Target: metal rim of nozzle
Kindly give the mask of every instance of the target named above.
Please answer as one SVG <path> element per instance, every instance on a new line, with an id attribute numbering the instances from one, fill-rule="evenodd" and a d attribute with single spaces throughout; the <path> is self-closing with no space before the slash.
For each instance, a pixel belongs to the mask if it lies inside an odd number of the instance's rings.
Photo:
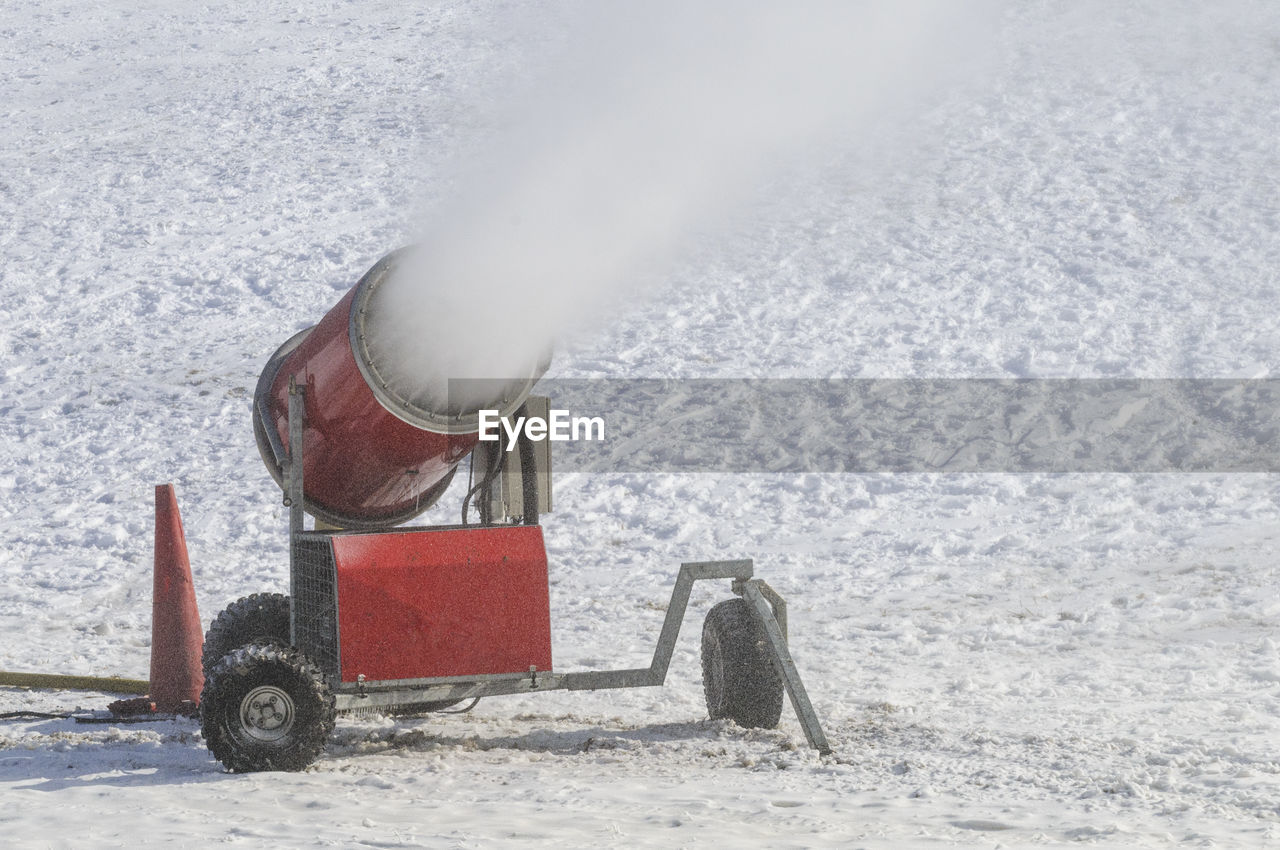
<path id="1" fill-rule="evenodd" d="M 416 246 L 406 246 L 391 252 L 378 261 L 356 284 L 357 291 L 350 311 L 349 326 L 350 343 L 356 365 L 377 401 L 394 416 L 419 429 L 448 435 L 473 434 L 479 430 L 479 410 L 460 413 L 441 412 L 416 404 L 396 391 L 391 385 L 389 376 L 380 371 L 367 345 L 366 323 L 370 306 L 379 289 L 389 278 L 398 265 Z M 523 404 L 537 381 L 550 365 L 550 350 L 532 366 L 527 377 L 513 378 L 514 391 L 503 398 L 494 400 L 492 408 L 498 410 L 500 416 L 509 416 Z"/>

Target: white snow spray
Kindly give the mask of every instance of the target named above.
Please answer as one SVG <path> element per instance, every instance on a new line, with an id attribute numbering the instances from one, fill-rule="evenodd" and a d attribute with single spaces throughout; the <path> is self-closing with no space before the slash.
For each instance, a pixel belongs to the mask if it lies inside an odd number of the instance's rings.
<path id="1" fill-rule="evenodd" d="M 434 210 L 421 249 L 386 289 L 373 347 L 380 362 L 396 364 L 400 386 L 440 389 L 447 378 L 526 376 L 552 339 L 591 319 L 656 278 L 694 234 L 711 230 L 781 162 L 826 153 L 832 143 L 849 142 L 881 107 L 896 105 L 944 77 L 992 28 L 993 3 L 957 3 L 946 0 L 699 0 L 649 0 L 644 3 L 585 3 L 574 11 L 558 52 L 537 62 L 537 77 L 502 115 L 500 127 L 460 176 L 455 193 Z"/>

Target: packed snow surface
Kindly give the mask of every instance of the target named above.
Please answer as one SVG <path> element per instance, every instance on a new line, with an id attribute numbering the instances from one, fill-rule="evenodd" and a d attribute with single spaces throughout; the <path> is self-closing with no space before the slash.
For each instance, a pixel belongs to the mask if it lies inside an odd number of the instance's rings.
<path id="1" fill-rule="evenodd" d="M 554 658 L 560 671 L 645 666 L 680 562 L 745 556 L 790 603 L 792 650 L 836 754 L 809 751 L 789 707 L 778 730 L 750 731 L 706 718 L 697 649 L 700 615 L 729 588 L 698 588 L 664 689 L 491 698 L 466 715 L 340 718 L 330 750 L 305 773 L 230 775 L 206 752 L 195 721 L 88 727 L 60 720 L 0 724 L 0 822 L 7 846 L 706 846 L 1260 846 L 1280 840 L 1280 511 L 1274 474 L 731 474 L 557 474 L 555 512 L 543 519 L 551 564 Z M 146 677 L 150 642 L 152 485 L 177 485 L 204 621 L 239 596 L 287 587 L 285 511 L 254 447 L 248 407 L 260 367 L 278 344 L 320 318 L 381 254 L 422 236 L 424 212 L 450 193 L 460 160 L 505 121 L 495 91 L 536 74 L 578 12 L 571 4 L 448 0 L 433 4 L 7 2 L 0 22 L 0 601 L 0 669 Z M 1029 0 L 996 8 L 966 61 L 848 132 L 741 177 L 745 205 L 697 228 L 622 306 L 562 340 L 549 378 L 1271 377 L 1280 359 L 1280 11 L 1272 0 Z M 102 708 L 109 695 L 0 689 L 0 711 Z M 461 483 L 425 518 L 453 521 Z"/>

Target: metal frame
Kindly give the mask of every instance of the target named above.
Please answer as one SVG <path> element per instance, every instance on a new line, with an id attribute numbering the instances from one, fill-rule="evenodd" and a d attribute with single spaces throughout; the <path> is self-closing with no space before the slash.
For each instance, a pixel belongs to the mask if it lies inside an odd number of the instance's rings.
<path id="1" fill-rule="evenodd" d="M 298 332 L 277 349 L 265 365 L 255 387 L 252 418 L 257 446 L 270 474 L 282 488 L 287 487 L 284 478 L 287 474 L 288 454 L 276 429 L 269 424 L 272 420 L 269 402 L 270 393 L 281 367 L 290 354 L 301 345 L 313 330 L 314 326 Z"/>
<path id="2" fill-rule="evenodd" d="M 302 459 L 304 446 L 305 389 L 297 384 L 295 377 L 291 375 L 289 386 L 289 427 L 290 441 L 287 454 L 288 462 L 285 471 L 287 486 L 283 504 L 289 508 L 290 606 L 290 643 L 297 643 L 296 608 L 292 601 L 298 598 L 295 539 L 304 531 L 304 465 Z"/>
<path id="3" fill-rule="evenodd" d="M 695 581 L 732 579 L 732 591 L 747 601 L 766 637 L 770 650 L 769 656 L 781 678 L 809 745 L 824 755 L 832 751 L 788 649 L 786 603 L 764 580 L 753 578 L 753 561 L 745 559 L 686 563 L 681 565 L 651 663 L 647 668 L 559 673 L 532 668 L 526 673 L 385 681 L 331 682 L 338 711 L 555 690 L 593 690 L 660 686 L 664 683 Z M 302 451 L 305 389 L 291 379 L 289 405 L 290 448 L 285 476 L 288 483 L 284 503 L 290 508 L 290 599 L 297 599 L 294 539 L 304 532 Z M 296 638 L 296 606 L 290 605 L 291 638 Z"/>

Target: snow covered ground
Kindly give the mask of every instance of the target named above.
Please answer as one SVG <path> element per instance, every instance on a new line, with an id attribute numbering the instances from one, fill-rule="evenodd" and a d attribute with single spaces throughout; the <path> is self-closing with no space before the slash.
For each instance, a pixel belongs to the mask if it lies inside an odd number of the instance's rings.
<path id="1" fill-rule="evenodd" d="M 329 753 L 303 774 L 226 775 L 203 747 L 194 721 L 99 728 L 52 720 L 0 724 L 0 824 L 10 846 L 200 845 L 217 841 L 255 846 L 1019 846 L 1062 843 L 1125 847 L 1260 846 L 1280 840 L 1280 482 L 1271 474 L 914 475 L 560 475 L 546 530 L 552 566 L 553 648 L 559 670 L 646 664 L 679 562 L 745 556 L 791 602 L 793 651 L 837 754 L 823 759 L 807 749 L 789 708 L 778 731 L 751 732 L 706 719 L 696 650 L 701 613 L 726 590 L 698 589 L 665 689 L 489 699 L 468 715 L 406 720 L 342 718 Z M 526 46 L 494 24 L 527 4 L 452 0 L 410 9 L 389 3 L 33 3 L 9 0 L 0 26 L 0 532 L 0 669 L 145 677 L 149 648 L 152 484 L 177 484 L 204 620 L 237 596 L 286 586 L 285 515 L 252 441 L 248 404 L 260 366 L 283 339 L 316 321 L 378 256 L 414 237 L 422 198 L 440 194 L 453 156 L 483 132 L 485 81 L 520 69 Z M 1280 357 L 1280 11 L 1268 0 L 1027 1 L 1002 12 L 985 75 L 938 94 L 927 108 L 876 126 L 816 167 L 775 179 L 729 234 L 699 247 L 672 275 L 671 287 L 568 343 L 553 366 L 555 377 L 1271 377 Z M 0 690 L 0 711 L 102 708 L 108 695 Z M 428 519 L 452 519 L 460 494 L 451 492 Z"/>

